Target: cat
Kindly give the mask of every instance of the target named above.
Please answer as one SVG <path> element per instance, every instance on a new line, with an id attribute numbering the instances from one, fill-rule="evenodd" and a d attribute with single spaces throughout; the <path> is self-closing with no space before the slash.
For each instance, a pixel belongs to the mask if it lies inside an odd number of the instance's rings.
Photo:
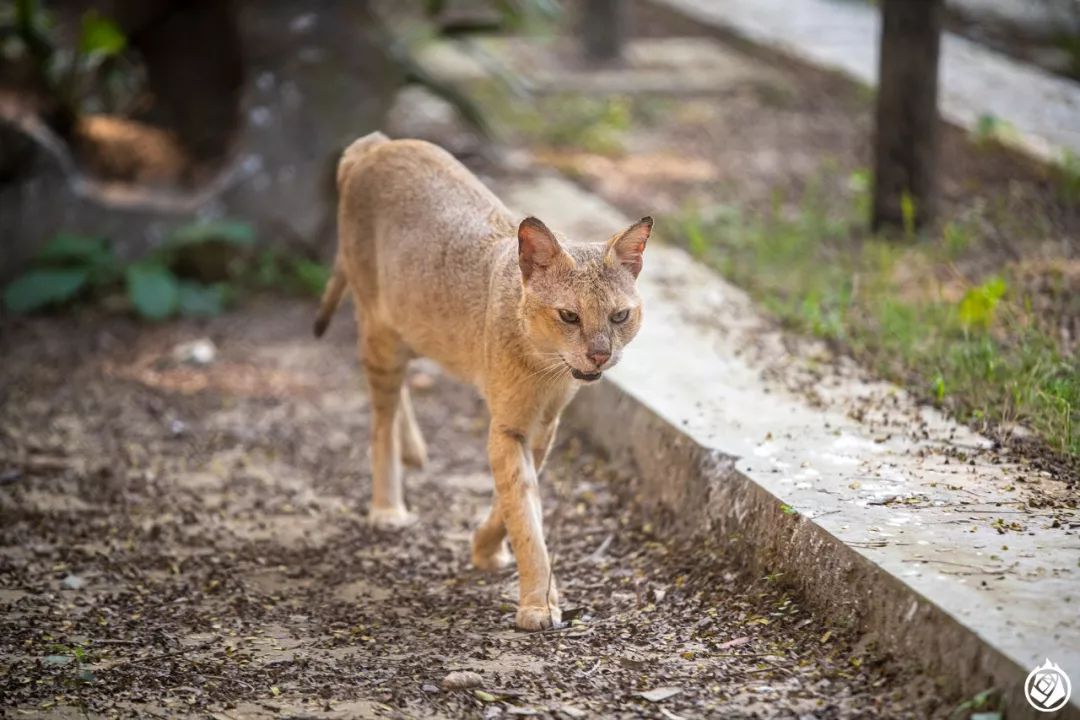
<path id="1" fill-rule="evenodd" d="M 570 243 L 533 216 L 514 223 L 512 212 L 464 166 L 442 148 L 420 140 L 391 140 L 377 131 L 356 141 L 345 150 L 339 164 L 338 251 L 313 330 L 321 337 L 346 289 L 351 290 L 359 329 L 360 358 L 369 388 L 372 412 L 371 454 L 374 491 L 368 519 L 379 526 L 406 526 L 415 520 L 403 501 L 402 464 L 422 465 L 428 456 L 404 381 L 408 359 L 421 355 L 435 360 L 450 374 L 477 387 L 492 415 L 486 445 L 494 478 L 493 503 L 487 518 L 473 534 L 471 560 L 479 569 L 494 570 L 508 565 L 507 535 L 518 564 L 520 583 L 516 624 L 524 630 L 538 630 L 560 623 L 558 595 L 545 542 L 537 479 L 554 440 L 561 412 L 582 384 L 596 381 L 616 363 L 642 323 L 642 302 L 635 288 L 653 221 L 648 216 L 601 243 Z"/>

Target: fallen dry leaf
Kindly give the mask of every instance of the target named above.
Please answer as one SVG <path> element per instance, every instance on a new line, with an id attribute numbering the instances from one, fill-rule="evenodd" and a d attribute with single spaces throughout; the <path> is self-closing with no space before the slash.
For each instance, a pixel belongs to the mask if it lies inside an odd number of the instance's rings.
<path id="1" fill-rule="evenodd" d="M 743 636 L 723 643 L 717 646 L 718 649 L 726 649 L 743 645 L 749 643 L 752 639 L 748 636 Z"/>
<path id="2" fill-rule="evenodd" d="M 441 684 L 444 689 L 450 690 L 465 689 L 477 687 L 483 684 L 483 679 L 478 673 L 470 671 L 456 671 L 450 673 L 444 677 Z"/>
<path id="3" fill-rule="evenodd" d="M 651 702 L 661 702 L 682 692 L 682 688 L 673 686 L 665 686 L 638 693 L 637 695 Z"/>

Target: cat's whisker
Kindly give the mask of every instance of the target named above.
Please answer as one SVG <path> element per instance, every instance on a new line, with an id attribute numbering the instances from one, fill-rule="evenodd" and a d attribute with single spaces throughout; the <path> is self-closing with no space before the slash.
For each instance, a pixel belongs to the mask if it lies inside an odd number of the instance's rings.
<path id="1" fill-rule="evenodd" d="M 542 379 L 551 372 L 565 366 L 565 360 L 564 362 L 560 355 L 558 361 L 550 363 L 535 371 L 524 379 L 529 380 L 539 377 Z"/>
<path id="2" fill-rule="evenodd" d="M 542 385 L 545 389 L 564 377 L 570 373 L 569 367 L 563 362 L 554 372 L 547 375 L 546 378 L 541 378 Z"/>

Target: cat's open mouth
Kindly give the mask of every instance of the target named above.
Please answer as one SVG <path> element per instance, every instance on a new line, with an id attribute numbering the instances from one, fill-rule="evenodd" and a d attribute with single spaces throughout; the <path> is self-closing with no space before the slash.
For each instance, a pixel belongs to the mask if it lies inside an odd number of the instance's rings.
<path id="1" fill-rule="evenodd" d="M 571 367 L 571 375 L 576 379 L 590 382 L 598 380 L 601 376 L 603 372 L 585 373 Z"/>

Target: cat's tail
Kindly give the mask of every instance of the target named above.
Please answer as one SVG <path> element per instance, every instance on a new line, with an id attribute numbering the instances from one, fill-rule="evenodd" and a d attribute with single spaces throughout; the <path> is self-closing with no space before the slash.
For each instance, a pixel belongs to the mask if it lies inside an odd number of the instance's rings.
<path id="1" fill-rule="evenodd" d="M 326 285 L 313 329 L 316 339 L 323 335 L 341 300 L 347 285 L 347 281 L 339 248 L 332 273 Z M 351 168 L 359 158 L 374 147 L 390 141 L 383 132 L 375 131 L 356 140 L 345 149 L 338 164 L 337 183 L 339 194 Z"/>
<path id="2" fill-rule="evenodd" d="M 314 323 L 313 330 L 316 338 L 320 338 L 325 332 L 340 302 L 347 284 L 345 274 L 339 258 L 335 260 L 331 276 L 328 280 L 320 304 L 320 308 Z"/>

